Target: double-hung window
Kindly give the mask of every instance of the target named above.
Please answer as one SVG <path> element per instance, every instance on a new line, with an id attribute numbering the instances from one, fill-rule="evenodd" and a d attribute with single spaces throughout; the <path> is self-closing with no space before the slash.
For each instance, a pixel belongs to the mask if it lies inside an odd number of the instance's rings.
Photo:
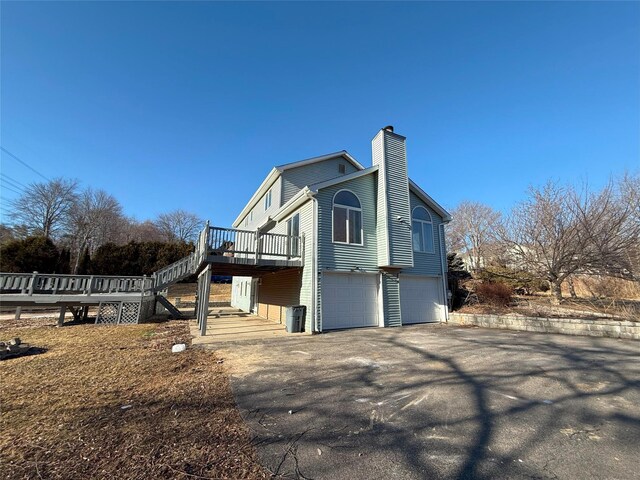
<path id="1" fill-rule="evenodd" d="M 291 257 L 297 257 L 300 255 L 299 218 L 299 214 L 294 214 L 291 218 L 287 220 L 288 251 L 288 255 Z"/>
<path id="2" fill-rule="evenodd" d="M 272 194 L 271 188 L 266 194 L 264 198 L 264 209 L 265 211 L 271 206 Z"/>
<path id="3" fill-rule="evenodd" d="M 347 190 L 341 190 L 334 196 L 333 205 L 333 242 L 361 245 L 363 244 L 362 239 L 363 235 L 362 230 L 362 211 L 360 202 L 355 194 Z"/>
<path id="4" fill-rule="evenodd" d="M 416 252 L 434 253 L 433 225 L 430 213 L 423 207 L 415 207 L 412 213 L 412 232 L 413 250 Z"/>

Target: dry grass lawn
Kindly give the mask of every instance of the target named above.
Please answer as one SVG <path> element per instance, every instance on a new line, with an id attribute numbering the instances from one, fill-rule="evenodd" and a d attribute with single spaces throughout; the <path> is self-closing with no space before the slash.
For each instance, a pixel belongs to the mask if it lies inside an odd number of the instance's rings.
<path id="1" fill-rule="evenodd" d="M 460 313 L 495 314 L 513 314 L 538 317 L 561 318 L 608 319 L 634 321 L 640 321 L 640 300 L 626 300 L 606 298 L 565 298 L 560 306 L 553 304 L 551 295 L 532 295 L 528 296 L 514 296 L 510 306 L 500 307 L 484 303 L 464 306 L 457 311 Z"/>
<path id="2" fill-rule="evenodd" d="M 175 297 L 179 297 L 183 301 L 195 301 L 195 297 L 197 289 L 197 283 L 179 283 L 169 286 L 168 291 L 168 297 L 171 301 L 175 301 Z M 232 284 L 220 284 L 212 283 L 210 287 L 210 302 L 223 302 L 231 300 L 231 292 Z"/>
<path id="3" fill-rule="evenodd" d="M 17 329 L 13 326 L 0 323 L 0 340 L 20 336 L 24 342 L 45 349 L 45 353 L 0 361 L 0 478 L 26 478 L 61 479 L 89 478 L 93 479 L 206 478 L 267 478 L 267 472 L 258 464 L 252 444 L 234 401 L 223 366 L 210 351 L 191 349 L 179 354 L 170 353 L 175 341 L 189 341 L 188 327 L 183 321 L 152 325 L 114 326 L 81 325 L 58 328 L 51 325 L 38 325 Z"/>

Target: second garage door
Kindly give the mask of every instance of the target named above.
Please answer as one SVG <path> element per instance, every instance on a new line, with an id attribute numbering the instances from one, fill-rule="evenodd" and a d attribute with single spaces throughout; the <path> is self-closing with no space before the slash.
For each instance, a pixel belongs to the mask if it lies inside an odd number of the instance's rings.
<path id="1" fill-rule="evenodd" d="M 377 304 L 378 280 L 378 274 L 358 274 L 324 273 L 322 280 L 322 330 L 378 326 Z"/>
<path id="2" fill-rule="evenodd" d="M 405 275 L 407 276 L 400 276 L 400 285 L 401 315 L 403 324 L 408 324 L 434 322 L 439 322 L 444 320 L 443 315 L 443 306 L 441 298 L 441 294 L 442 284 L 440 278 L 413 276 Z"/>

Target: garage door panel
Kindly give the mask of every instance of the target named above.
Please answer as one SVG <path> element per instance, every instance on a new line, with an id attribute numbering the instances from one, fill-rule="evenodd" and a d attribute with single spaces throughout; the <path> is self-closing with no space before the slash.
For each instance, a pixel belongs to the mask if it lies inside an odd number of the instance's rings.
<path id="1" fill-rule="evenodd" d="M 359 327 L 378 326 L 377 305 L 378 275 L 326 273 L 323 277 L 323 285 L 322 289 L 323 301 L 322 306 L 323 330 Z"/>
<path id="2" fill-rule="evenodd" d="M 431 277 L 407 276 L 400 276 L 400 294 L 402 323 L 407 324 L 437 322 L 443 321 L 443 307 L 441 299 L 441 288 L 440 279 Z"/>

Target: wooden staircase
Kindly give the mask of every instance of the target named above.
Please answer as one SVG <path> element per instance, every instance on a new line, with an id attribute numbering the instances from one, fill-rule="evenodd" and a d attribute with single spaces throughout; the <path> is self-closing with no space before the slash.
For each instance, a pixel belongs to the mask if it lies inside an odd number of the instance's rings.
<path id="1" fill-rule="evenodd" d="M 175 283 L 195 274 L 197 269 L 196 264 L 196 259 L 195 252 L 154 273 L 152 277 L 154 280 L 154 289 L 156 292 L 164 290 L 169 286 Z"/>
<path id="2" fill-rule="evenodd" d="M 182 314 L 167 298 L 160 294 L 156 295 L 156 300 L 168 311 L 171 318 L 177 320 L 184 319 L 184 316 Z"/>
<path id="3" fill-rule="evenodd" d="M 200 234 L 193 253 L 148 276 L 73 275 L 29 273 L 0 273 L 0 302 L 4 306 L 16 307 L 16 317 L 19 318 L 21 306 L 55 306 L 60 308 L 59 326 L 63 324 L 65 311 L 69 308 L 75 312 L 90 306 L 98 307 L 97 323 L 138 323 L 153 315 L 157 301 L 165 307 L 173 318 L 182 318 L 181 312 L 162 294 L 169 286 L 194 275 L 198 275 L 198 290 L 196 306 L 196 319 L 202 335 L 206 332 L 206 322 L 209 311 L 209 291 L 212 274 L 258 277 L 267 273 L 289 268 L 301 268 L 304 264 L 304 236 L 291 236 L 282 234 L 213 227 L 207 222 Z M 223 312 L 217 312 L 216 316 L 223 316 Z"/>

